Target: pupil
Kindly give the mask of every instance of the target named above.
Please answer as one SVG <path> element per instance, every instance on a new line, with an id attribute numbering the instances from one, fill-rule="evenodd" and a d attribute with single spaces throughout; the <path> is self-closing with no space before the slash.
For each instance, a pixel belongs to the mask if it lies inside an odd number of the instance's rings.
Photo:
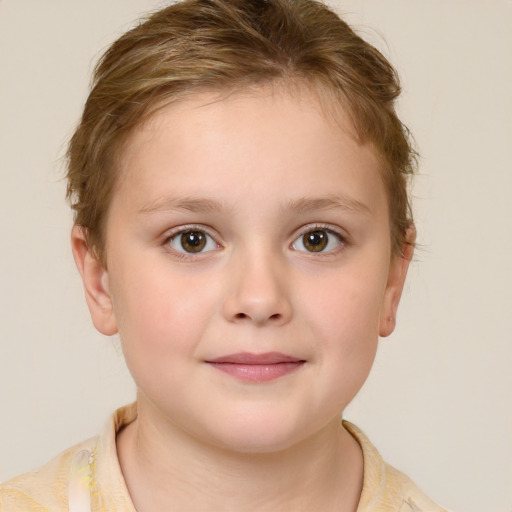
<path id="1" fill-rule="evenodd" d="M 318 252 L 323 250 L 327 246 L 328 238 L 328 234 L 324 231 L 313 231 L 304 235 L 303 240 L 304 245 L 309 251 L 314 252 Z"/>
<path id="2" fill-rule="evenodd" d="M 205 247 L 206 243 L 206 238 L 203 232 L 195 231 L 190 231 L 182 234 L 181 237 L 181 243 L 184 249 L 188 252 L 199 252 Z"/>

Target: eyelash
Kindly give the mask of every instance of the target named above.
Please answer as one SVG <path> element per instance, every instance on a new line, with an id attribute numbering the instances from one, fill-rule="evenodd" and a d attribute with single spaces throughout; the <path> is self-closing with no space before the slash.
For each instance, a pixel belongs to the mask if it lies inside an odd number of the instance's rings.
<path id="1" fill-rule="evenodd" d="M 185 225 L 175 229 L 166 236 L 162 243 L 163 246 L 176 257 L 185 260 L 191 260 L 201 256 L 207 252 L 212 252 L 210 249 L 210 251 L 194 253 L 184 252 L 173 249 L 170 244 L 174 239 L 187 232 L 199 232 L 203 233 L 213 240 L 218 248 L 222 246 L 217 242 L 216 238 L 205 225 Z"/>
<path id="2" fill-rule="evenodd" d="M 332 226 L 324 224 L 314 224 L 305 226 L 295 235 L 290 247 L 293 250 L 307 254 L 318 256 L 332 256 L 348 245 L 347 237 L 338 231 L 332 228 Z M 323 231 L 337 238 L 341 246 L 327 252 L 319 251 L 304 251 L 293 248 L 293 245 L 305 235 L 315 231 Z M 191 260 L 208 252 L 212 252 L 212 250 L 194 253 L 183 251 L 174 250 L 170 245 L 171 241 L 181 235 L 190 231 L 195 232 L 200 232 L 205 234 L 214 241 L 218 248 L 223 247 L 217 242 L 216 238 L 205 225 L 186 225 L 177 228 L 166 236 L 162 244 L 168 250 L 172 252 L 175 257 L 186 260 Z"/>
<path id="3" fill-rule="evenodd" d="M 310 224 L 301 229 L 294 239 L 290 246 L 292 249 L 294 244 L 308 233 L 319 231 L 323 231 L 337 238 L 339 242 L 340 246 L 332 250 L 326 252 L 302 251 L 295 249 L 296 251 L 305 253 L 306 254 L 324 257 L 331 256 L 338 253 L 341 250 L 349 245 L 349 243 L 346 235 L 335 229 L 331 225 L 321 224 Z"/>

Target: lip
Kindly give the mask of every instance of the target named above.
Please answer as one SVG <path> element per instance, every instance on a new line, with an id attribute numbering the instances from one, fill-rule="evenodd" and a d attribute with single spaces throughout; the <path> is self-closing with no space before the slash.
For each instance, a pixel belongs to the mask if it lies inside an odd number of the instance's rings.
<path id="1" fill-rule="evenodd" d="M 205 361 L 209 365 L 240 380 L 248 382 L 267 382 L 287 375 L 299 369 L 306 361 L 299 358 L 276 352 L 271 352 L 259 354 L 247 353 L 246 352 L 227 355 Z"/>

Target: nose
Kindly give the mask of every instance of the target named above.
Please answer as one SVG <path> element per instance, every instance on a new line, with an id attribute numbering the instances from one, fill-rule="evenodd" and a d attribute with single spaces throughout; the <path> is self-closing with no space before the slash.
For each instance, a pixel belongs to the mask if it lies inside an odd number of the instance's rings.
<path id="1" fill-rule="evenodd" d="M 289 294 L 289 281 L 286 270 L 277 258 L 266 258 L 260 255 L 251 258 L 241 257 L 239 262 L 233 266 L 227 279 L 228 283 L 228 292 L 224 302 L 223 309 L 224 316 L 228 321 L 237 323 L 244 322 L 260 326 L 265 325 L 283 325 L 289 322 L 292 316 L 292 307 Z"/>

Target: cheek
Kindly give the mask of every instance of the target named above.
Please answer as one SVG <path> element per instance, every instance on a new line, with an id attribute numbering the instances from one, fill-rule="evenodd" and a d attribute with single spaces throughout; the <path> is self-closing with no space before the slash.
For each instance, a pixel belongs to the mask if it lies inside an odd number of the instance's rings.
<path id="1" fill-rule="evenodd" d="M 326 279 L 307 294 L 300 294 L 307 299 L 308 305 L 304 304 L 304 308 L 313 317 L 311 321 L 325 333 L 325 339 L 332 340 L 338 345 L 341 338 L 341 345 L 349 344 L 349 340 L 354 342 L 361 341 L 369 337 L 378 338 L 379 317 L 384 294 L 385 284 L 385 279 L 372 279 L 367 277 L 376 275 L 370 270 L 361 273 L 358 269 L 345 269 L 336 276 Z"/>
<path id="2" fill-rule="evenodd" d="M 308 324 L 315 327 L 314 339 L 317 346 L 317 353 L 322 360 L 321 365 L 324 378 L 329 380 L 329 387 L 333 391 L 332 400 L 341 398 L 345 406 L 357 392 L 368 376 L 377 350 L 379 326 L 379 319 L 384 287 L 384 279 L 369 279 L 367 275 L 376 275 L 369 272 L 361 272 L 354 269 L 343 273 L 335 280 L 331 279 L 323 288 L 309 295 L 309 308 L 304 305 L 304 315 Z M 344 389 L 342 398 L 339 394 L 340 389 Z"/>
<path id="3" fill-rule="evenodd" d="M 365 316 L 359 309 L 348 307 L 357 304 L 357 299 L 352 302 L 346 302 L 339 304 L 348 306 L 343 310 L 330 312 L 325 318 L 330 321 L 330 328 L 325 328 L 322 338 L 323 346 L 318 348 L 318 352 L 321 356 L 320 370 L 324 383 L 325 396 L 318 395 L 318 400 L 322 399 L 331 404 L 333 410 L 343 411 L 357 394 L 368 377 L 375 358 L 378 344 L 377 315 L 367 310 Z"/>
<path id="4" fill-rule="evenodd" d="M 341 377 L 346 383 L 355 380 L 359 380 L 362 375 L 364 380 L 370 369 L 374 359 L 378 341 L 378 333 L 379 305 L 365 294 L 359 294 L 355 291 L 343 290 L 341 299 L 337 301 L 338 308 L 333 307 L 332 302 L 328 307 L 320 320 L 324 322 L 322 336 L 324 347 L 325 364 L 336 366 L 339 371 L 333 371 L 333 375 Z"/>
<path id="5" fill-rule="evenodd" d="M 121 269 L 122 281 L 117 281 L 117 286 L 113 289 L 114 307 L 120 335 L 127 361 L 132 354 L 143 359 L 151 359 L 155 362 L 168 361 L 180 353 L 192 353 L 203 335 L 215 307 L 214 294 L 211 288 L 185 276 L 170 272 L 168 266 L 146 265 L 131 273 Z"/>

